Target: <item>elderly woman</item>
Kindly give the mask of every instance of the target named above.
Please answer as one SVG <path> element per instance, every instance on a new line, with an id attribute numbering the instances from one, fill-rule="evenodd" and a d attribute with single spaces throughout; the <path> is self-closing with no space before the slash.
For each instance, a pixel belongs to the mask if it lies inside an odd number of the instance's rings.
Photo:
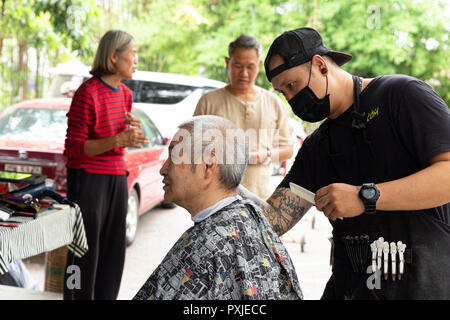
<path id="1" fill-rule="evenodd" d="M 117 30 L 110 30 L 101 38 L 90 74 L 94 76 L 85 81 L 75 93 L 68 114 L 68 125 L 64 152 L 67 158 L 67 195 L 69 199 L 78 203 L 81 208 L 88 242 L 89 250 L 82 258 L 77 258 L 69 251 L 67 259 L 67 267 L 78 266 L 80 278 L 78 283 L 71 284 L 67 279 L 72 274 L 65 272 L 64 299 L 117 299 L 124 265 L 126 244 L 125 231 L 128 195 L 127 182 L 127 174 L 124 157 L 127 147 L 138 147 L 149 142 L 140 129 L 140 121 L 131 115 L 132 101 L 132 92 L 120 81 L 132 78 L 137 64 L 136 44 L 132 36 L 125 32 Z"/>

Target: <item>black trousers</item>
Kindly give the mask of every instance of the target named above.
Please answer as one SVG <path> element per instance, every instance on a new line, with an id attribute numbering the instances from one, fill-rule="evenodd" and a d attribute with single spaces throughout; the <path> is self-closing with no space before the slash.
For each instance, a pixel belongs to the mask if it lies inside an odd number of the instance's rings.
<path id="1" fill-rule="evenodd" d="M 69 200 L 77 202 L 81 209 L 89 248 L 86 254 L 81 258 L 77 258 L 69 251 L 67 258 L 67 265 L 64 280 L 64 299 L 71 300 L 112 300 L 117 299 L 124 265 L 126 244 L 125 234 L 128 199 L 127 177 L 123 175 L 110 175 L 92 174 L 79 170 L 68 168 L 67 177 L 67 196 Z"/>

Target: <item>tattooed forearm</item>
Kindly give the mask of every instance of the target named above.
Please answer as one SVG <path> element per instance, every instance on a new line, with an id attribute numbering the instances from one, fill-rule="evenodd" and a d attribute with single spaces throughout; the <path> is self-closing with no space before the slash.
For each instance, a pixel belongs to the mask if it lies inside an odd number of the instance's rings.
<path id="1" fill-rule="evenodd" d="M 266 213 L 266 217 L 273 227 L 274 231 L 281 235 L 285 233 L 293 227 L 306 213 L 310 209 L 311 205 L 307 202 L 294 194 L 287 188 L 277 188 L 267 202 L 273 210 Z"/>
<path id="2" fill-rule="evenodd" d="M 278 188 L 267 201 L 267 202 L 259 198 L 243 187 L 239 185 L 239 194 L 244 198 L 250 199 L 262 208 L 267 219 L 272 226 L 273 230 L 279 235 L 286 233 L 289 230 L 301 219 L 311 206 L 309 203 L 294 194 L 287 188 Z"/>

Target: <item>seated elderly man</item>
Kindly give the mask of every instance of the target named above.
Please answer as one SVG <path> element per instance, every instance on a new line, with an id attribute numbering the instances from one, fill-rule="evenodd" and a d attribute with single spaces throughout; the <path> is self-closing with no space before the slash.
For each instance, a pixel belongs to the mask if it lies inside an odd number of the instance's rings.
<path id="1" fill-rule="evenodd" d="M 198 116 L 180 125 L 179 129 L 169 147 L 169 157 L 160 171 L 163 178 L 165 199 L 173 202 L 184 208 L 191 214 L 194 225 L 183 234 L 133 299 L 302 299 L 302 294 L 294 267 L 286 249 L 267 221 L 260 208 L 250 201 L 242 199 L 237 193 L 237 188 L 243 176 L 248 160 L 248 151 L 244 136 L 229 120 L 215 116 Z"/>

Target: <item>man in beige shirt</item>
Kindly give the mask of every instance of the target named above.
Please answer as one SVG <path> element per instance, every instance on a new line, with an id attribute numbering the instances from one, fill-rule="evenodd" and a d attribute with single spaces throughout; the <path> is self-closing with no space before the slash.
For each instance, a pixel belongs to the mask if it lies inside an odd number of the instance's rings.
<path id="1" fill-rule="evenodd" d="M 241 184 L 263 199 L 267 199 L 271 194 L 271 190 L 269 186 L 269 179 L 271 174 L 270 161 L 281 162 L 293 156 L 293 145 L 286 111 L 282 100 L 276 95 L 255 85 L 255 80 L 259 72 L 261 64 L 261 46 L 258 40 L 254 37 L 246 35 L 242 35 L 229 44 L 229 57 L 225 58 L 226 66 L 230 82 L 227 86 L 210 92 L 204 95 L 199 101 L 193 116 L 202 115 L 217 115 L 228 119 L 233 122 L 236 126 L 244 131 L 251 151 L 248 166 Z"/>

